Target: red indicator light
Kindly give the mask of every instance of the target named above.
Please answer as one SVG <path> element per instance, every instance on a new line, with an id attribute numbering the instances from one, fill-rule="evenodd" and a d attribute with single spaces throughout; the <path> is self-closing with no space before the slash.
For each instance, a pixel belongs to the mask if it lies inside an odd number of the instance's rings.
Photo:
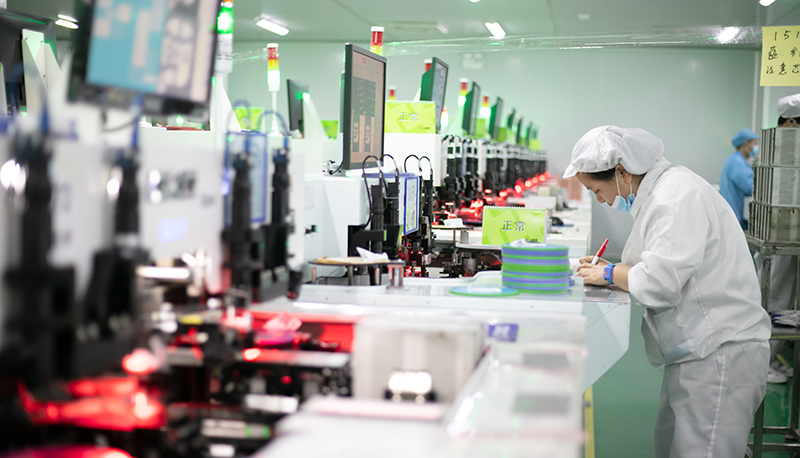
<path id="1" fill-rule="evenodd" d="M 287 385 L 291 383 L 292 381 L 291 377 L 287 375 L 283 376 L 282 375 L 281 382 L 285 385 Z"/>
<path id="2" fill-rule="evenodd" d="M 243 351 L 243 358 L 247 361 L 253 361 L 258 358 L 261 354 L 261 350 L 257 348 L 250 348 Z"/>
<path id="3" fill-rule="evenodd" d="M 134 350 L 131 354 L 127 355 L 123 358 L 122 365 L 125 371 L 130 374 L 141 375 L 153 372 L 157 366 L 157 362 L 154 356 L 147 350 L 139 348 Z"/>

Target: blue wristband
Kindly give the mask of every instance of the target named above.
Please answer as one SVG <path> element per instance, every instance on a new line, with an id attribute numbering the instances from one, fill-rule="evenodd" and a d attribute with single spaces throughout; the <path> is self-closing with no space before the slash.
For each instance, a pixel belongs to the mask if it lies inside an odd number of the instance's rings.
<path id="1" fill-rule="evenodd" d="M 603 277 L 603 279 L 609 283 L 614 285 L 613 278 L 613 270 L 616 264 L 610 263 L 604 268 Z"/>

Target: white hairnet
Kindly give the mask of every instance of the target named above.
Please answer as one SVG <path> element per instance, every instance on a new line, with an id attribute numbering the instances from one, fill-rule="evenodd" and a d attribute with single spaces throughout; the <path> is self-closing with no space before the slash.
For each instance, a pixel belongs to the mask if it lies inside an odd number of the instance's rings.
<path id="1" fill-rule="evenodd" d="M 779 99 L 778 104 L 778 116 L 785 118 L 795 118 L 800 117 L 800 94 L 796 94 L 788 96 Z"/>
<path id="2" fill-rule="evenodd" d="M 576 144 L 573 150 L 571 161 L 562 177 L 569 178 L 579 173 L 594 173 L 611 169 L 620 163 L 629 172 L 636 175 L 645 174 L 663 155 L 663 144 L 661 140 L 643 129 L 635 128 L 622 128 L 614 126 L 601 126 L 591 130 L 582 137 Z"/>

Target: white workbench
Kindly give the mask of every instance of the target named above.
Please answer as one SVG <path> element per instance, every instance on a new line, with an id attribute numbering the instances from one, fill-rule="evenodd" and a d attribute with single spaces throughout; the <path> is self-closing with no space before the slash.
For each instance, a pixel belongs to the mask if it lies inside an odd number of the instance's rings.
<path id="1" fill-rule="evenodd" d="M 426 317 L 436 320 L 446 320 L 448 316 L 471 316 L 488 324 L 513 323 L 519 325 L 518 342 L 505 348 L 520 352 L 526 345 L 553 342 L 567 343 L 581 342 L 576 346 L 585 357 L 571 358 L 572 377 L 555 384 L 570 394 L 573 404 L 568 422 L 559 425 L 557 417 L 520 415 L 510 397 L 538 391 L 543 385 L 545 391 L 554 389 L 554 384 L 540 373 L 532 373 L 494 351 L 485 356 L 453 405 L 420 406 L 427 414 L 438 406 L 447 413 L 434 419 L 403 419 L 331 414 L 337 403 L 359 404 L 370 401 L 358 400 L 312 399 L 305 403 L 301 411 L 282 420 L 277 426 L 277 437 L 255 455 L 260 458 L 332 456 L 398 458 L 465 458 L 526 457 L 577 458 L 581 456 L 583 436 L 574 403 L 582 403 L 582 392 L 596 382 L 628 349 L 630 326 L 630 302 L 627 293 L 583 286 L 582 278 L 577 277 L 568 294 L 557 296 L 521 295 L 495 298 L 461 296 L 450 293 L 450 287 L 474 284 L 495 285 L 501 282 L 501 272 L 483 272 L 471 278 L 404 278 L 404 287 L 304 285 L 296 302 L 281 300 L 253 307 L 260 310 L 364 316 L 372 314 Z M 574 226 L 562 234 L 549 236 L 548 242 L 570 246 L 571 263 L 587 253 L 591 232 L 591 213 L 584 208 L 558 214 L 565 222 Z M 437 231 L 437 242 L 453 243 L 454 231 Z M 480 231 L 470 231 L 470 243 L 480 243 Z"/>
<path id="2" fill-rule="evenodd" d="M 630 326 L 630 302 L 626 292 L 590 292 L 587 297 L 580 277 L 573 277 L 577 283 L 570 290 L 569 294 L 557 296 L 544 296 L 521 294 L 517 296 L 494 298 L 460 296 L 449 293 L 450 287 L 468 285 L 474 282 L 485 284 L 498 284 L 501 272 L 482 272 L 474 277 L 454 279 L 406 278 L 403 290 L 394 290 L 386 286 L 358 286 L 304 285 L 296 302 L 278 301 L 254 307 L 259 310 L 333 314 L 366 315 L 377 313 L 411 314 L 435 317 L 456 313 L 478 317 L 486 322 L 507 322 L 510 317 L 535 319 L 538 314 L 559 314 L 582 315 L 586 317 L 586 346 L 588 354 L 585 364 L 584 390 L 594 384 L 628 349 Z"/>

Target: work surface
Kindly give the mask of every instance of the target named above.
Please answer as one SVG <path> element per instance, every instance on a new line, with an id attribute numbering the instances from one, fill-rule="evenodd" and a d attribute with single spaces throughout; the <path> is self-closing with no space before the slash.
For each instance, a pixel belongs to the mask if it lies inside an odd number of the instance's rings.
<path id="1" fill-rule="evenodd" d="M 319 455 L 361 457 L 369 456 L 430 458 L 439 457 L 511 457 L 546 456 L 550 458 L 578 458 L 581 454 L 580 413 L 574 427 L 540 433 L 556 419 L 540 418 L 541 425 L 518 426 L 513 412 L 491 407 L 510 405 L 502 400 L 506 393 L 521 393 L 547 385 L 547 380 L 536 377 L 511 377 L 517 381 L 507 386 L 508 372 L 522 369 L 501 364 L 493 373 L 487 366 L 498 364 L 484 361 L 473 374 L 487 373 L 483 383 L 478 388 L 466 386 L 460 399 L 442 420 L 409 420 L 326 414 L 314 404 L 327 401 L 311 400 L 301 411 L 282 420 L 278 425 L 277 438 L 254 456 L 265 458 L 288 456 L 310 457 Z M 585 359 L 575 381 L 573 401 L 581 404 L 581 394 L 617 362 L 628 349 L 630 326 L 630 304 L 627 293 L 590 289 L 586 291 L 579 277 L 569 294 L 555 297 L 524 295 L 496 298 L 456 296 L 449 292 L 450 287 L 474 284 L 491 284 L 499 280 L 499 273 L 485 273 L 473 278 L 453 279 L 427 279 L 407 278 L 404 288 L 305 285 L 297 301 L 282 300 L 256 306 L 256 310 L 285 311 L 299 313 L 342 314 L 354 316 L 378 314 L 424 317 L 440 320 L 450 316 L 472 316 L 488 324 L 514 323 L 519 325 L 518 341 L 535 342 L 557 341 L 569 332 L 567 323 L 585 323 Z M 453 433 L 453 425 L 465 424 L 473 433 Z M 463 409 L 470 412 L 460 424 L 459 416 Z M 522 379 L 532 384 L 525 388 Z"/>
<path id="2" fill-rule="evenodd" d="M 586 317 L 586 341 L 587 357 L 585 363 L 584 390 L 595 383 L 628 349 L 630 326 L 630 304 L 627 293 L 593 288 L 586 291 L 580 277 L 574 277 L 575 284 L 567 295 L 545 296 L 521 294 L 517 296 L 493 298 L 451 295 L 450 288 L 478 283 L 489 285 L 499 283 L 500 272 L 485 272 L 470 278 L 446 279 L 406 278 L 403 289 L 393 289 L 386 286 L 356 286 L 304 285 L 297 301 L 279 300 L 254 306 L 254 310 L 287 311 L 297 313 L 315 313 L 357 315 L 383 314 L 410 315 L 437 318 L 455 314 L 464 314 L 476 317 L 488 323 L 557 319 L 559 314 L 582 315 Z M 557 325 L 552 329 L 557 332 Z"/>

